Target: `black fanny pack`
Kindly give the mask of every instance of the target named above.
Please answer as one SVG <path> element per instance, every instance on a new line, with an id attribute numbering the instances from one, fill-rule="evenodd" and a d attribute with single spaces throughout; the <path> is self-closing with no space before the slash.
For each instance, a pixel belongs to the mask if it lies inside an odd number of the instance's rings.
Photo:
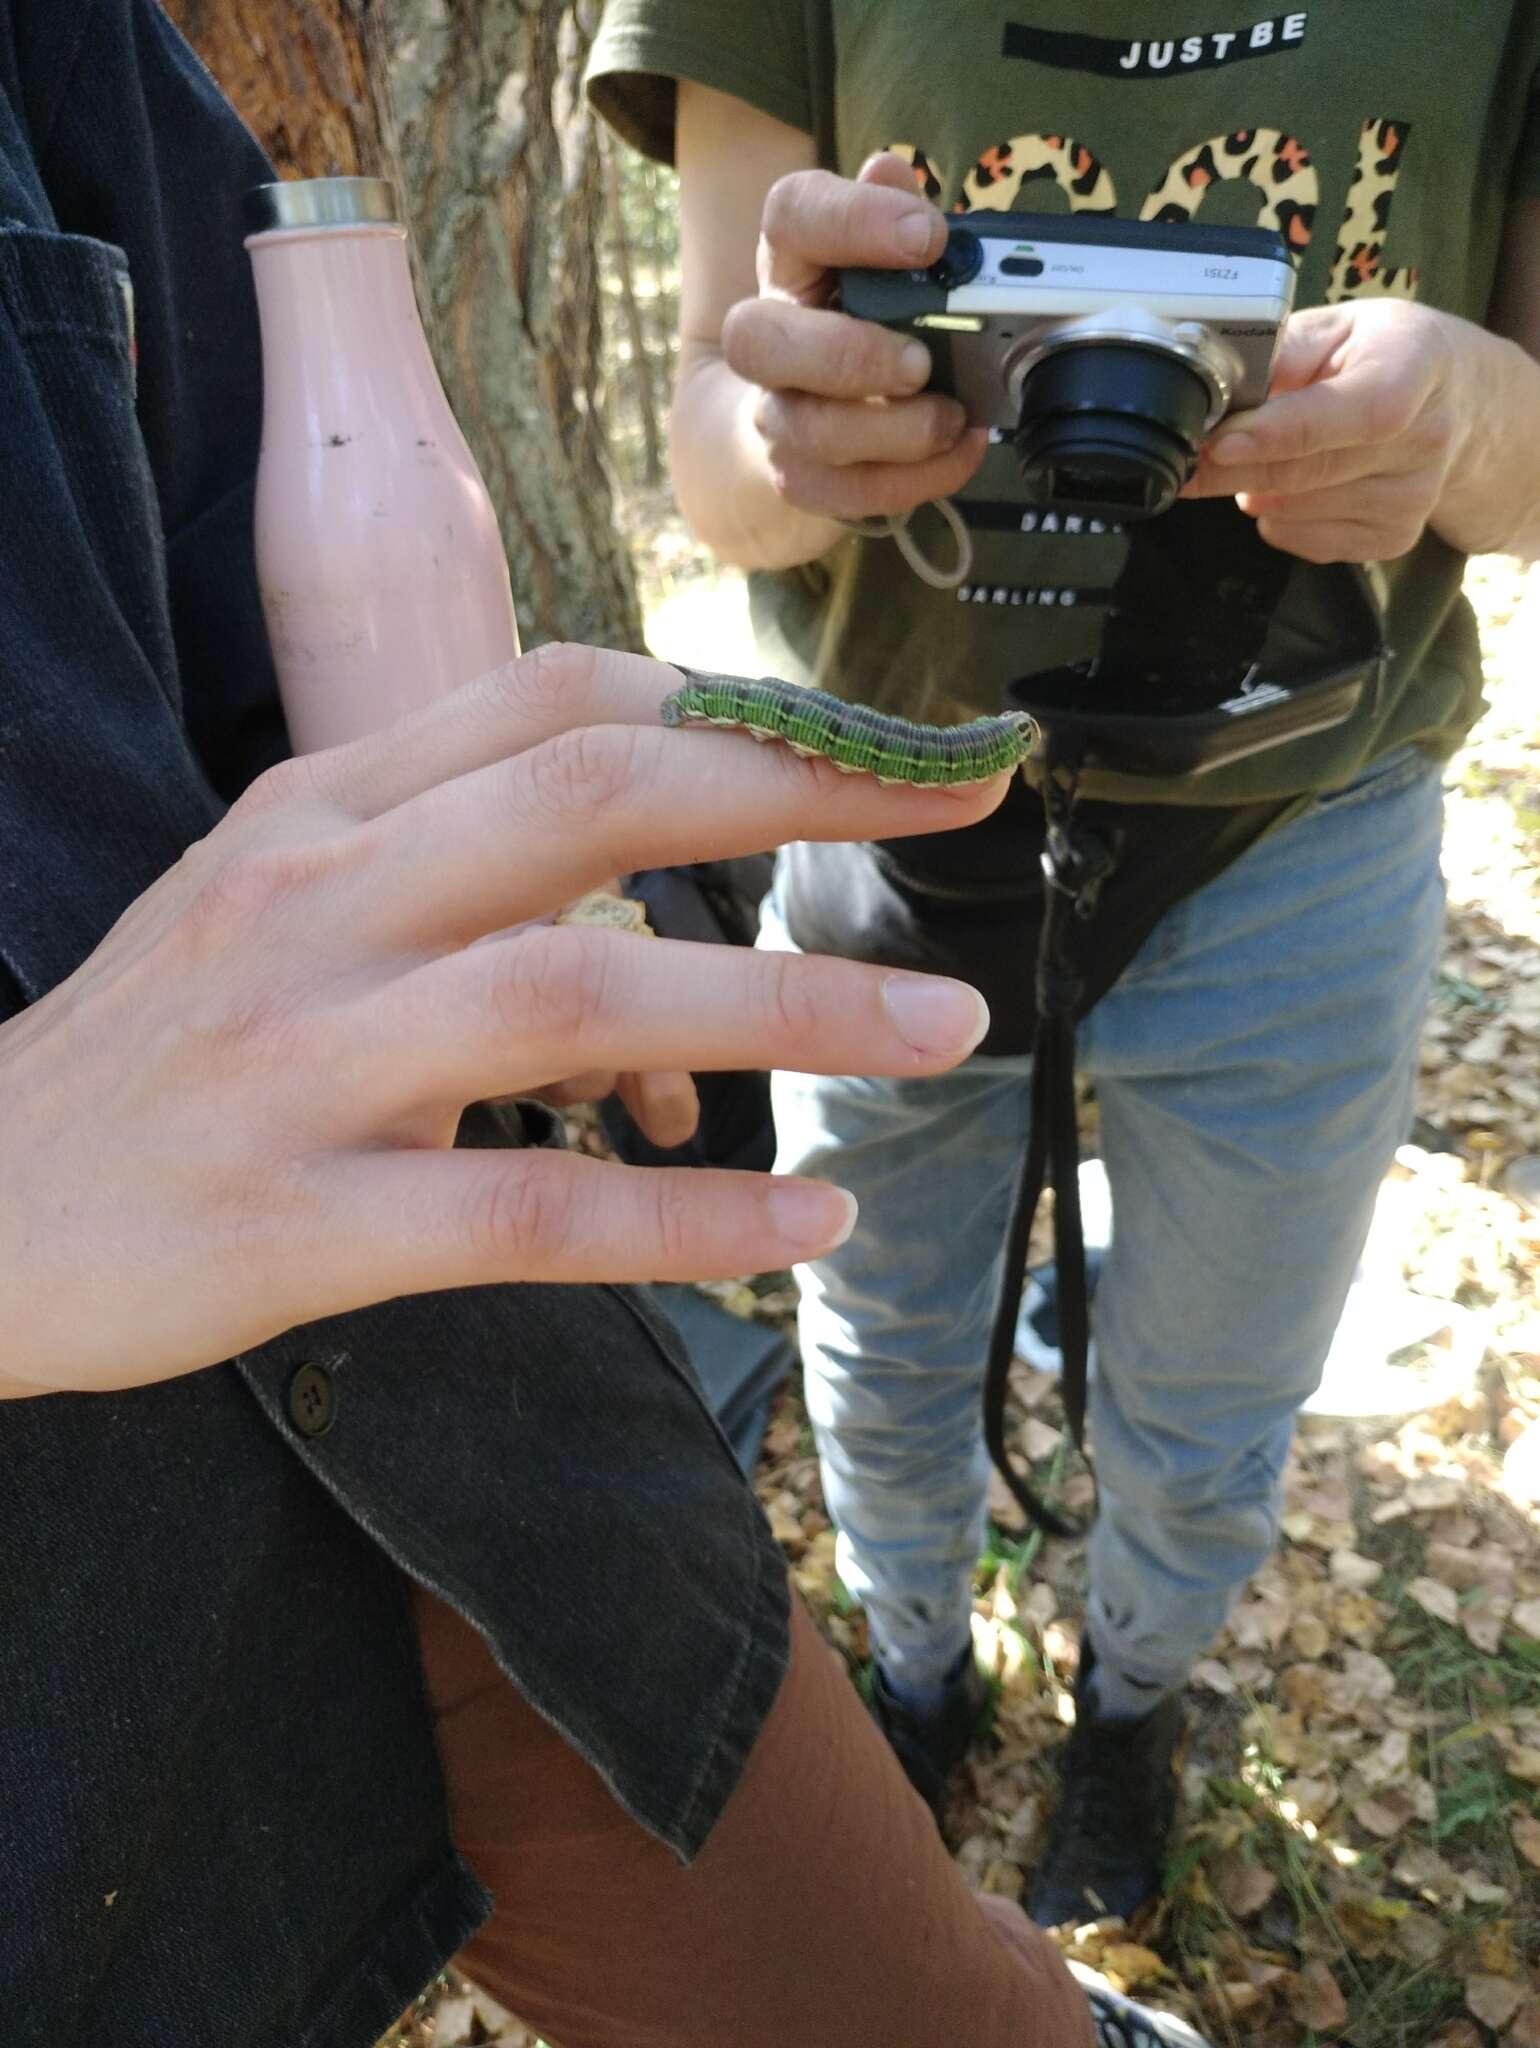
<path id="1" fill-rule="evenodd" d="M 1385 659 L 1380 610 L 1366 573 L 1354 566 L 1301 564 L 1267 547 L 1231 501 L 1188 502 L 1135 530 L 1095 660 L 1020 678 L 1007 693 L 1012 707 L 1030 711 L 1043 731 L 1031 768 L 989 820 L 958 832 L 869 845 L 799 844 L 787 849 L 780 890 L 789 935 L 802 950 L 957 976 L 981 989 L 992 1013 L 983 1053 L 1034 1055 L 1031 1139 L 1011 1224 L 985 1388 L 985 1433 L 993 1459 L 1020 1506 L 1052 1533 L 1077 1533 L 1079 1526 L 1036 1494 L 1008 1462 L 1002 1416 L 1030 1229 L 1045 1183 L 1053 1186 L 1065 1416 L 1083 1450 L 1088 1331 L 1073 1086 L 1075 1025 L 1114 983 L 1167 912 L 1217 876 L 1300 803 L 1293 795 L 1234 805 L 1089 801 L 1079 791 L 1087 771 L 1198 782 L 1214 768 L 1345 722 L 1377 690 Z"/>

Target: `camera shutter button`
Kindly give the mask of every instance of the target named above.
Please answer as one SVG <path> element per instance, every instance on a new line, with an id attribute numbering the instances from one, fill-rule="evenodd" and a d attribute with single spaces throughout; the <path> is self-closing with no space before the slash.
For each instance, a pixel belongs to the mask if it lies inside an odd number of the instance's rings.
<path id="1" fill-rule="evenodd" d="M 984 257 L 983 245 L 979 237 L 965 228 L 953 228 L 949 234 L 946 249 L 931 269 L 931 274 L 937 283 L 948 291 L 970 282 L 982 269 Z"/>

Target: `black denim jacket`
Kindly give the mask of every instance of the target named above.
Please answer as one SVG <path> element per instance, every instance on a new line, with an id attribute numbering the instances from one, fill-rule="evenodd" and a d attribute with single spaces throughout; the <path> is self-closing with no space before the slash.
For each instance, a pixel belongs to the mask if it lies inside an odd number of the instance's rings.
<path id="1" fill-rule="evenodd" d="M 786 1587 L 779 1555 L 669 1329 L 628 1290 L 520 1287 L 411 1299 L 301 1330 L 231 1364 L 119 1396 L 56 1396 L 0 1403 L 0 1982 L 9 2048 L 122 2048 L 199 2041 L 231 2048 L 365 2048 L 481 1919 L 488 1903 L 452 1852 L 405 1600 L 405 1571 L 445 1594 L 484 1631 L 516 1683 L 596 1765 L 637 1820 L 688 1858 L 729 1795 L 785 1668 Z M 150 0 L 0 0 L 0 1018 L 38 997 L 81 962 L 121 912 L 284 746 L 251 566 L 251 489 L 259 431 L 258 353 L 239 195 L 269 173 L 260 153 Z M 499 1141 L 485 1115 L 471 1141 Z"/>

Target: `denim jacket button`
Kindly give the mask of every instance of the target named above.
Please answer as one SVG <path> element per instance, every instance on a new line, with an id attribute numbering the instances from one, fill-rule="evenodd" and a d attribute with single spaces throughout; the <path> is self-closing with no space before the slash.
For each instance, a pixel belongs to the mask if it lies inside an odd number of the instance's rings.
<path id="1" fill-rule="evenodd" d="M 305 1363 L 298 1367 L 290 1379 L 287 1394 L 288 1415 L 293 1425 L 302 1435 L 314 1438 L 326 1434 L 334 1423 L 337 1401 L 333 1377 L 325 1367 L 314 1363 Z"/>

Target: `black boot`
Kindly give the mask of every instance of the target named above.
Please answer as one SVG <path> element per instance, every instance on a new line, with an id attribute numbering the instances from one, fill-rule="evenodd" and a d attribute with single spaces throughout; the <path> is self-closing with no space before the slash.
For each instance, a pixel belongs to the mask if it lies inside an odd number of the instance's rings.
<path id="1" fill-rule="evenodd" d="M 930 1809 L 940 1827 L 947 1783 L 966 1753 L 982 1719 L 989 1700 L 989 1684 L 979 1670 L 970 1648 L 955 1680 L 949 1686 L 941 1703 L 931 1714 L 920 1716 L 897 1699 L 888 1687 L 879 1664 L 872 1663 L 871 1712 L 913 1786 Z"/>
<path id="2" fill-rule="evenodd" d="M 1165 1695 L 1151 1712 L 1137 1719 L 1105 1719 L 1098 1714 L 1092 1694 L 1093 1653 L 1088 1642 L 1083 1647 L 1076 1691 L 1076 1722 L 1062 1753 L 1060 1797 L 1045 1855 L 1036 1877 L 1027 1910 L 1038 1924 L 1049 1927 L 1112 1916 L 1130 1919 L 1158 1890 L 1176 1803 L 1175 1754 L 1184 1719 L 1179 1694 Z"/>

